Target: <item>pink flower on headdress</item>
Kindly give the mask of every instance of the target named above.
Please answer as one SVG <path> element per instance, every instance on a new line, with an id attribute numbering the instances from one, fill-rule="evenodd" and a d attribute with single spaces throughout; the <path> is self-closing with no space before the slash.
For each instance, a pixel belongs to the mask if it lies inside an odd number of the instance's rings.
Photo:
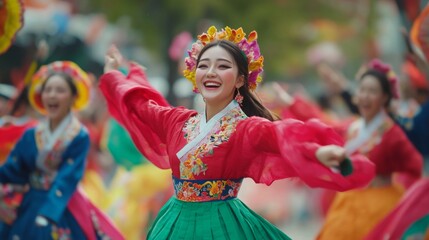
<path id="1" fill-rule="evenodd" d="M 193 58 L 189 57 L 188 56 L 185 60 L 185 63 L 188 69 L 194 69 L 196 66 L 196 62 Z"/>
<path id="2" fill-rule="evenodd" d="M 248 51 L 250 51 L 250 47 L 248 42 L 245 39 L 243 40 L 238 43 L 237 44 L 240 49 L 247 55 L 251 52 Z"/>
<path id="3" fill-rule="evenodd" d="M 252 41 L 249 46 L 251 51 L 253 54 L 253 56 L 255 59 L 260 57 L 261 53 L 260 55 L 260 51 L 257 41 Z"/>
<path id="4" fill-rule="evenodd" d="M 201 50 L 202 50 L 203 46 L 202 45 L 198 43 L 194 43 L 193 45 L 192 43 L 192 47 L 190 51 L 189 52 L 190 56 L 194 58 L 196 58 Z"/>
<path id="5" fill-rule="evenodd" d="M 373 59 L 373 60 L 369 62 L 368 67 L 369 65 L 369 68 L 376 70 L 385 74 L 387 74 L 391 69 L 390 65 L 384 63 L 379 59 Z"/>
<path id="6" fill-rule="evenodd" d="M 368 65 L 369 68 L 380 72 L 386 75 L 386 77 L 388 80 L 390 85 L 392 97 L 396 99 L 399 98 L 399 86 L 398 79 L 396 75 L 392 69 L 390 65 L 383 62 L 379 59 L 373 59 Z"/>
<path id="7" fill-rule="evenodd" d="M 251 78 L 256 79 L 256 77 L 257 77 L 259 73 L 257 72 L 251 72 L 249 75 L 249 80 Z"/>

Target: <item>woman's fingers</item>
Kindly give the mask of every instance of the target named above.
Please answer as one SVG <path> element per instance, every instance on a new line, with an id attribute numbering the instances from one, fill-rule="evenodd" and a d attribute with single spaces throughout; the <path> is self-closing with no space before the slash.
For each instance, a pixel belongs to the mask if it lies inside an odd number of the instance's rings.
<path id="1" fill-rule="evenodd" d="M 105 57 L 105 69 L 104 67 L 105 72 L 107 72 L 113 70 L 117 70 L 121 64 L 122 62 L 122 56 L 120 52 L 115 45 L 111 45 L 107 51 Z"/>
<path id="2" fill-rule="evenodd" d="M 316 156 L 321 163 L 328 167 L 337 167 L 344 160 L 346 156 L 346 152 L 344 148 L 336 145 L 326 145 L 328 146 L 323 146 L 319 148 L 316 152 Z"/>

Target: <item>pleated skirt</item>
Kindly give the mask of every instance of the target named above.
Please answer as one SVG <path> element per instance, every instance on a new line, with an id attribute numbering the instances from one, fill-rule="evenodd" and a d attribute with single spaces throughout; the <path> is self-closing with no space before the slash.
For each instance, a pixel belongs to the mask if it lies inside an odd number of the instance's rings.
<path id="1" fill-rule="evenodd" d="M 187 202 L 181 201 L 173 196 L 164 206 L 159 213 L 153 225 L 148 233 L 147 239 L 152 240 L 159 240 L 170 239 L 179 240 L 184 239 L 189 240 L 196 239 L 201 240 L 205 239 L 209 240 L 213 239 L 220 240 L 226 239 L 237 240 L 241 239 L 252 240 L 277 239 L 275 240 L 291 239 L 279 229 L 257 214 L 247 207 L 243 202 L 236 198 L 224 201 L 198 202 Z"/>
<path id="2" fill-rule="evenodd" d="M 326 217 L 325 222 L 317 238 L 319 240 L 331 240 L 335 239 L 360 240 L 364 239 L 367 234 L 394 208 L 399 201 L 404 191 L 400 186 L 387 186 L 385 187 L 371 187 L 364 189 L 351 190 L 346 192 L 337 193 Z"/>

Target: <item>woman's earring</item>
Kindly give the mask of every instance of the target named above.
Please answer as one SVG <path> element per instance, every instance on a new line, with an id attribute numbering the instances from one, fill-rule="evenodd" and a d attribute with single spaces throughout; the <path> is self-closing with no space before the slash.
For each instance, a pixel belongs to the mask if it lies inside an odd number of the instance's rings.
<path id="1" fill-rule="evenodd" d="M 235 99 L 240 106 L 242 106 L 243 98 L 243 97 L 240 93 L 239 88 L 237 88 L 237 93 L 235 97 Z"/>

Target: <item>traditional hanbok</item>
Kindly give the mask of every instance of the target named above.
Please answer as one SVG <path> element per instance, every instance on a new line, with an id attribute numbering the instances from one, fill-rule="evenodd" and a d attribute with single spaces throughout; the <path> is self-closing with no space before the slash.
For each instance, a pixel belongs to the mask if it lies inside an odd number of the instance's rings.
<path id="1" fill-rule="evenodd" d="M 376 115 L 372 121 L 366 124 L 362 119 L 356 120 L 349 128 L 345 148 L 350 153 L 359 153 L 368 157 L 376 166 L 376 177 L 368 187 L 364 189 L 353 190 L 337 194 L 328 213 L 323 227 L 317 239 L 363 239 L 396 205 L 402 196 L 405 187 L 409 186 L 421 176 L 422 172 L 422 156 L 413 146 L 399 126 L 395 124 L 391 118 L 382 110 Z M 392 180 L 395 174 L 400 181 L 396 182 Z"/>
<path id="2" fill-rule="evenodd" d="M 5 117 L 0 118 L 0 165 L 3 165 L 12 149 L 25 131 L 27 129 L 36 125 L 38 121 L 26 117 L 22 117 L 18 118 L 7 116 L 3 116 Z M 22 193 L 25 189 L 24 185 L 5 183 L 7 184 L 0 184 L 0 225 L 4 225 L 4 228 L 7 229 L 9 225 L 13 222 L 16 217 L 16 210 L 22 200 Z M 0 235 L 0 239 L 4 239 L 6 235 Z"/>
<path id="3" fill-rule="evenodd" d="M 427 204 L 429 201 L 429 178 L 425 178 L 416 183 L 406 192 L 392 212 L 389 213 L 371 232 L 365 239 L 368 240 L 376 240 L 381 239 L 385 240 L 408 239 L 422 239 L 429 240 L 429 205 Z"/>
<path id="4" fill-rule="evenodd" d="M 409 115 L 401 114 L 396 117 L 396 121 L 400 124 L 410 140 L 423 156 L 425 161 L 424 169 L 426 174 L 429 174 L 429 121 L 429 100 L 417 108 L 416 111 Z"/>
<path id="5" fill-rule="evenodd" d="M 53 132 L 49 131 L 49 121 L 42 122 L 34 128 L 27 129 L 10 154 L 5 164 L 0 167 L 0 183 L 29 184 L 29 190 L 25 193 L 17 211 L 17 217 L 9 227 L 1 230 L 3 235 L 6 230 L 8 239 L 102 239 L 124 239 L 105 216 L 95 207 L 88 200 L 78 188 L 78 184 L 84 172 L 86 157 L 89 146 L 89 139 L 87 131 L 75 117 L 70 113 Z M 48 219 L 48 226 L 37 226 L 35 220 L 39 215 Z"/>
<path id="6" fill-rule="evenodd" d="M 302 122 L 294 120 L 289 120 L 272 122 L 258 117 L 247 117 L 241 109 L 237 102 L 233 101 L 207 122 L 205 115 L 192 110 L 170 107 L 160 94 L 150 86 L 142 69 L 133 64 L 127 77 L 118 71 L 112 71 L 103 75 L 100 80 L 100 87 L 107 100 L 110 113 L 123 125 L 127 128 L 138 148 L 152 163 L 161 168 L 171 168 L 175 194 L 163 207 L 148 234 L 148 239 L 289 239 L 285 234 L 261 217 L 256 214 L 236 198 L 243 178 L 248 177 L 259 183 L 271 184 L 274 180 L 291 177 L 299 177 L 307 184 L 313 187 L 324 187 L 342 191 L 366 185 L 372 178 L 374 173 L 373 165 L 364 157 L 360 155 L 351 156 L 354 171 L 352 175 L 344 176 L 320 163 L 315 156 L 316 149 L 321 145 L 332 144 L 342 145 L 342 138 L 331 129 L 317 121 Z"/>

